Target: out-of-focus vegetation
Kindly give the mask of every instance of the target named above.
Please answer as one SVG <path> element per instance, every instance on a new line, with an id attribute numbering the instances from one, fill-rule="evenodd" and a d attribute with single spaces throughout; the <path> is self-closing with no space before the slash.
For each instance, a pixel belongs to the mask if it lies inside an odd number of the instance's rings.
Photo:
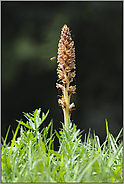
<path id="1" fill-rule="evenodd" d="M 104 140 L 105 134 L 105 130 L 104 119 L 108 119 L 111 132 L 116 136 L 122 126 L 122 6 L 123 6 L 122 2 L 42 2 L 1 2 L 2 16 L 2 52 L 1 50 L 2 58 L 1 68 L 2 74 L 2 136 L 5 136 L 8 125 L 12 124 L 12 129 L 16 128 L 15 119 L 19 119 L 22 115 L 21 112 L 24 111 L 28 112 L 42 106 L 43 110 L 51 109 L 47 124 L 51 118 L 53 118 L 55 127 L 60 128 L 60 121 L 63 121 L 63 117 L 61 109 L 57 103 L 57 96 L 58 92 L 55 86 L 57 78 L 56 70 L 57 66 L 56 60 L 51 61 L 50 58 L 57 55 L 58 40 L 59 40 L 61 28 L 66 23 L 70 28 L 73 31 L 76 50 L 76 63 L 77 73 L 76 77 L 77 93 L 72 99 L 76 105 L 76 109 L 72 114 L 72 120 L 77 123 L 78 127 L 86 131 L 90 128 L 95 129 L 101 140 Z"/>

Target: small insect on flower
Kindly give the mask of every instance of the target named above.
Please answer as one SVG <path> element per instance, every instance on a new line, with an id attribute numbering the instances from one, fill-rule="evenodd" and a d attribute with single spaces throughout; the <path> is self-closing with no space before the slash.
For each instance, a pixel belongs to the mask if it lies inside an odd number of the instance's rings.
<path id="1" fill-rule="evenodd" d="M 51 61 L 56 59 L 56 57 L 51 57 L 50 59 Z"/>

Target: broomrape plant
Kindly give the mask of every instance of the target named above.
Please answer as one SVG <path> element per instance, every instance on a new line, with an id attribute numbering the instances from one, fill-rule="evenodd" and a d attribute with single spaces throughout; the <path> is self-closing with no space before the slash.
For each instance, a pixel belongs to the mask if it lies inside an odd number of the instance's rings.
<path id="1" fill-rule="evenodd" d="M 73 80 L 76 74 L 75 73 L 75 68 L 76 70 L 75 63 L 75 54 L 74 41 L 72 41 L 71 35 L 69 29 L 66 24 L 65 24 L 62 29 L 61 34 L 61 38 L 58 45 L 58 62 L 57 60 L 58 65 L 57 72 L 58 76 L 59 80 L 58 78 L 59 83 L 56 83 L 56 87 L 61 89 L 62 90 L 62 94 L 61 99 L 58 100 L 59 105 L 62 107 L 64 114 L 64 121 L 66 128 L 67 126 L 68 117 L 70 119 L 71 112 L 73 109 L 71 108 L 75 107 L 74 103 L 71 103 L 70 105 L 70 101 L 71 95 L 75 93 L 76 89 L 76 85 L 74 86 L 70 86 L 70 83 L 74 81 Z"/>

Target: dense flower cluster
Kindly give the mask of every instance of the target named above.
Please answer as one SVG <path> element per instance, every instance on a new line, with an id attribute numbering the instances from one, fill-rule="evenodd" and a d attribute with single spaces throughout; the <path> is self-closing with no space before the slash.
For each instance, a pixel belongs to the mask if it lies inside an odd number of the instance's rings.
<path id="1" fill-rule="evenodd" d="M 76 90 L 76 85 L 74 86 L 69 86 L 70 84 L 73 80 L 76 74 L 74 69 L 76 69 L 75 64 L 75 54 L 74 41 L 72 41 L 71 35 L 68 27 L 66 26 L 68 25 L 64 25 L 61 32 L 61 38 L 58 45 L 58 62 L 57 60 L 58 65 L 57 72 L 58 76 L 59 80 L 58 78 L 59 83 L 56 83 L 56 87 L 61 89 L 63 94 L 61 98 L 61 99 L 58 100 L 59 105 L 61 106 L 64 112 L 64 121 L 66 126 L 67 126 L 67 122 L 68 116 L 70 119 L 71 112 L 73 107 L 75 106 L 74 103 L 70 104 L 70 100 L 71 94 L 74 94 Z"/>

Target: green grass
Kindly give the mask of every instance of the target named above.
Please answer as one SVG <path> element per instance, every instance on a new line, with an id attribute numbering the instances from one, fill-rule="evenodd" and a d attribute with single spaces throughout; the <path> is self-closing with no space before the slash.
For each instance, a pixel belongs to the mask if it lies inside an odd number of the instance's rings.
<path id="1" fill-rule="evenodd" d="M 99 137 L 96 134 L 92 135 L 89 130 L 88 136 L 85 135 L 85 139 L 83 143 L 81 139 L 82 133 L 79 128 L 78 130 L 76 125 L 68 120 L 68 128 L 65 129 L 63 122 L 61 131 L 57 132 L 56 129 L 53 133 L 53 125 L 51 120 L 48 126 L 44 128 L 40 131 L 39 128 L 46 118 L 49 112 L 49 110 L 46 114 L 42 113 L 42 118 L 40 118 L 41 109 L 36 109 L 33 114 L 29 113 L 23 113 L 27 120 L 26 124 L 22 121 L 17 121 L 18 125 L 15 132 L 13 134 L 13 138 L 10 144 L 6 144 L 10 128 L 9 126 L 6 136 L 1 145 L 1 182 L 6 183 L 16 182 L 17 183 L 37 182 L 44 183 L 48 182 L 55 183 L 57 182 L 62 183 L 83 183 L 87 182 L 94 183 L 123 183 L 123 175 L 122 171 L 123 167 L 123 143 L 117 144 L 119 138 L 122 133 L 123 129 L 121 130 L 115 139 L 109 131 L 107 120 L 106 121 L 106 131 L 107 135 L 105 141 L 101 146 Z M 59 141 L 59 147 L 58 151 L 54 151 L 54 140 L 56 136 Z M 20 131 L 20 137 L 17 138 L 18 131 Z"/>

